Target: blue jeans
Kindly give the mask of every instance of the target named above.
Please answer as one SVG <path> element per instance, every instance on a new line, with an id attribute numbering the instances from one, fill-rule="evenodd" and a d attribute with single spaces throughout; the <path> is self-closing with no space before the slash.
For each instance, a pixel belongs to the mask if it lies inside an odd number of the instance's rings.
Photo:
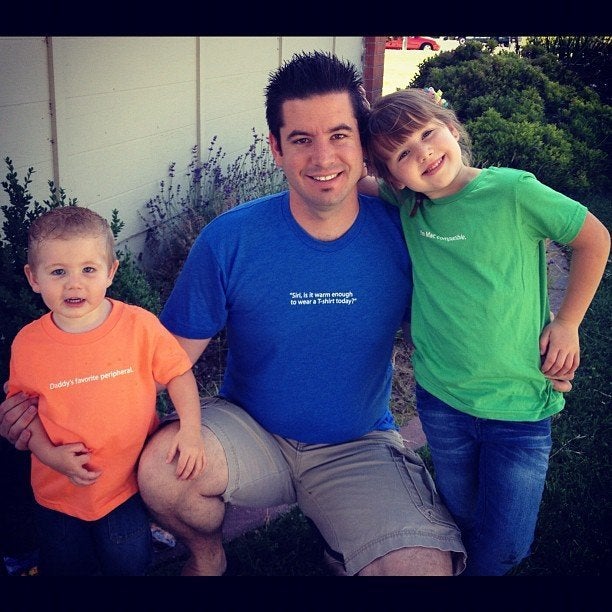
<path id="1" fill-rule="evenodd" d="M 105 516 L 97 520 L 86 521 L 37 505 L 35 509 L 35 517 L 39 540 L 39 575 L 60 576 L 83 576 L 87 575 L 132 576 L 145 575 L 152 558 L 152 542 L 149 519 L 140 495 L 136 494 Z"/>
<path id="2" fill-rule="evenodd" d="M 416 389 L 417 409 L 431 454 L 437 487 L 442 498 L 460 528 L 467 553 L 467 567 L 463 575 L 493 576 L 506 574 L 528 555 L 533 538 L 547 471 L 551 444 L 551 430 L 550 417 L 536 422 L 515 422 L 477 418 L 452 408 L 417 385 Z"/>

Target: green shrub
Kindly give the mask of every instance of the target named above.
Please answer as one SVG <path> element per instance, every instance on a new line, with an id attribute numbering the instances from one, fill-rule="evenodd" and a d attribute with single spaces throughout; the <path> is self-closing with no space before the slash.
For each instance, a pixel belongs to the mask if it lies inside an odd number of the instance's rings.
<path id="1" fill-rule="evenodd" d="M 610 191 L 609 160 L 612 146 L 607 137 L 612 127 L 612 107 L 602 102 L 593 88 L 585 85 L 580 79 L 567 77 L 561 82 L 554 81 L 548 76 L 556 73 L 549 64 L 545 70 L 540 63 L 510 52 L 494 54 L 479 45 L 469 43 L 451 51 L 427 59 L 410 85 L 414 87 L 432 86 L 440 89 L 470 133 L 474 144 L 474 158 L 482 165 L 515 167 L 533 172 L 539 180 L 553 188 L 574 197 L 583 190 Z M 549 53 L 548 64 L 561 62 Z"/>

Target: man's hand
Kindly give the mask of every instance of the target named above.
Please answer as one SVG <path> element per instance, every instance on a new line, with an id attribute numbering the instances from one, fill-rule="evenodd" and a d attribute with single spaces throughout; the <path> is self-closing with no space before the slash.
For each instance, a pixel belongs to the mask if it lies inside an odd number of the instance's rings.
<path id="1" fill-rule="evenodd" d="M 553 387 L 556 391 L 565 393 L 571 391 L 573 386 L 569 379 L 564 379 L 552 378 L 548 377 L 551 382 Z"/>
<path id="2" fill-rule="evenodd" d="M 37 415 L 37 411 L 38 397 L 30 397 L 20 392 L 4 400 L 0 405 L 0 435 L 5 438 L 19 450 L 28 450 L 28 442 L 31 434 L 27 427 Z M 6 393 L 7 387 L 5 382 L 4 389 Z"/>

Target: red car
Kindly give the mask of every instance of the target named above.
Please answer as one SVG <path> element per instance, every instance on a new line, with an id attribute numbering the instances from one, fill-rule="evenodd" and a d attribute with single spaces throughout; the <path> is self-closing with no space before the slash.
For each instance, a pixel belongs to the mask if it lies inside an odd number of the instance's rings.
<path id="1" fill-rule="evenodd" d="M 408 36 L 404 37 L 400 36 L 389 36 L 385 44 L 385 49 L 403 49 L 403 40 L 405 37 L 406 43 L 406 50 L 432 50 L 436 51 L 440 50 L 440 45 L 432 38 L 420 36 Z"/>

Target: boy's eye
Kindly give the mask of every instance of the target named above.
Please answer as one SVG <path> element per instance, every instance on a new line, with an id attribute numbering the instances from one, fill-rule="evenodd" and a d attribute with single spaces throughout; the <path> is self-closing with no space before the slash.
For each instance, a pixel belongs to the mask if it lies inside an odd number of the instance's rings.
<path id="1" fill-rule="evenodd" d="M 92 273 L 96 271 L 96 270 L 94 267 L 88 266 L 83 269 L 83 272 L 88 273 Z"/>
<path id="2" fill-rule="evenodd" d="M 51 275 L 56 276 L 60 276 L 64 274 L 64 270 L 62 269 L 55 269 L 51 271 Z"/>

